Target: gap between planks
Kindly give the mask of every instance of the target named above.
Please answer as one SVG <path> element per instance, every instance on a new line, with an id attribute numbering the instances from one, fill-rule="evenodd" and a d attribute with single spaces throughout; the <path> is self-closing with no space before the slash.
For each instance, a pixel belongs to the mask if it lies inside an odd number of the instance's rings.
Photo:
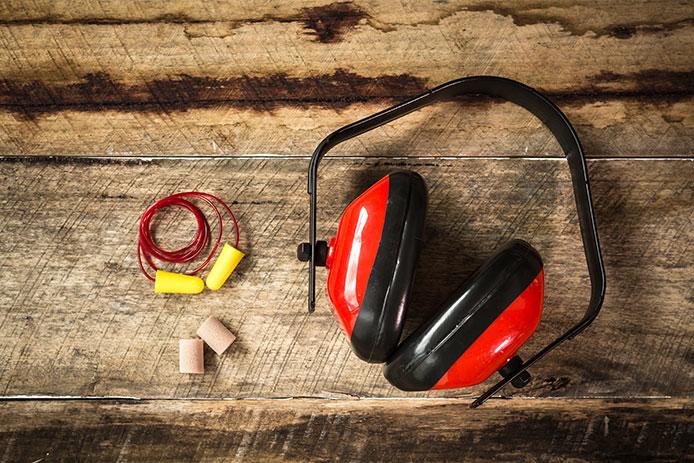
<path id="1" fill-rule="evenodd" d="M 471 404 L 476 397 L 375 397 L 352 395 L 340 393 L 340 395 L 332 396 L 303 395 L 297 396 L 268 396 L 246 397 L 201 397 L 197 398 L 175 397 L 151 397 L 143 398 L 131 396 L 77 396 L 63 395 L 59 396 L 37 395 L 20 395 L 0 396 L 0 402 L 45 401 L 125 401 L 133 403 L 155 401 L 186 401 L 190 402 L 201 401 L 209 402 L 220 401 L 289 401 L 296 400 L 319 401 L 342 401 L 346 402 L 367 401 L 373 402 L 386 401 L 401 402 L 399 401 L 436 403 L 449 402 Z M 689 399 L 689 397 L 675 397 L 667 395 L 629 396 L 613 396 L 588 395 L 584 396 L 560 397 L 516 396 L 512 398 L 497 396 L 488 399 L 487 404 L 514 401 L 518 402 L 559 401 L 621 400 L 630 401 L 653 400 L 670 400 Z"/>
<path id="2" fill-rule="evenodd" d="M 152 156 L 130 155 L 88 156 L 67 155 L 63 156 L 7 155 L 0 155 L 0 161 L 15 161 L 20 160 L 36 163 L 49 161 L 56 163 L 76 163 L 94 161 L 130 161 L 149 162 L 174 160 L 179 161 L 196 161 L 207 160 L 211 161 L 254 160 L 284 160 L 291 161 L 311 159 L 311 155 L 284 155 L 268 154 L 246 155 L 205 155 L 193 154 L 191 155 L 176 155 Z M 324 156 L 322 160 L 376 161 L 381 160 L 430 161 L 490 160 L 499 161 L 515 160 L 532 161 L 561 161 L 566 160 L 566 156 L 522 156 L 517 156 Z M 673 155 L 671 156 L 655 156 L 651 157 L 637 156 L 602 157 L 594 158 L 586 156 L 586 161 L 590 162 L 635 161 L 689 161 L 694 160 L 694 155 Z"/>

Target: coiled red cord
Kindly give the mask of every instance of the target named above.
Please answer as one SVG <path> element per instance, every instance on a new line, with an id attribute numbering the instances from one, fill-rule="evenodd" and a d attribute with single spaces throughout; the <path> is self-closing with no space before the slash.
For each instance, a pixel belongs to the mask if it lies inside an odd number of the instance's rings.
<path id="1" fill-rule="evenodd" d="M 233 223 L 235 235 L 233 246 L 238 248 L 239 236 L 239 230 L 236 218 L 226 203 L 216 196 L 202 192 L 193 191 L 179 193 L 160 199 L 148 207 L 142 215 L 139 227 L 138 238 L 138 260 L 140 268 L 147 278 L 154 281 L 154 277 L 148 272 L 143 264 L 143 259 L 155 273 L 158 268 L 153 259 L 169 263 L 187 263 L 196 259 L 208 246 L 211 240 L 209 223 L 201 209 L 187 199 L 197 199 L 203 201 L 213 208 L 218 220 L 218 234 L 207 258 L 193 270 L 186 274 L 193 275 L 204 269 L 213 258 L 222 240 L 223 232 L 223 219 L 217 204 L 221 205 L 228 213 Z M 191 242 L 182 248 L 171 250 L 165 249 L 155 243 L 151 235 L 150 225 L 153 218 L 158 211 L 167 207 L 179 207 L 189 210 L 193 215 L 197 223 L 197 230 Z"/>

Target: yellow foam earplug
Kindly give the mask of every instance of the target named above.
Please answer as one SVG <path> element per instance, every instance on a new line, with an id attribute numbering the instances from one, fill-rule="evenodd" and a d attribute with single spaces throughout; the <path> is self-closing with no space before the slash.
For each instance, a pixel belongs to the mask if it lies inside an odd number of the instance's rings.
<path id="1" fill-rule="evenodd" d="M 219 256 L 215 262 L 211 270 L 206 279 L 206 284 L 209 289 L 214 290 L 219 290 L 237 266 L 245 254 L 229 244 L 225 244 Z"/>
<path id="2" fill-rule="evenodd" d="M 156 293 L 172 293 L 197 294 L 203 291 L 204 287 L 204 282 L 200 277 L 157 270 L 156 273 L 154 289 Z"/>

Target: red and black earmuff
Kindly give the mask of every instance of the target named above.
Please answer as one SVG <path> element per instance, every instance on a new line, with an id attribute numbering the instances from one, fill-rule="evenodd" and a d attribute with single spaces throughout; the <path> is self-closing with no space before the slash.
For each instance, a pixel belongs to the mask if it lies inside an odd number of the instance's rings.
<path id="1" fill-rule="evenodd" d="M 481 383 L 498 370 L 503 378 L 471 404 L 476 408 L 508 383 L 520 388 L 531 380 L 527 368 L 564 341 L 573 338 L 591 324 L 601 308 L 606 284 L 584 156 L 577 134 L 563 113 L 548 99 L 533 89 L 513 80 L 488 75 L 458 79 L 342 128 L 327 136 L 314 151 L 309 167 L 308 190 L 311 199 L 309 242 L 299 245 L 298 258 L 309 262 L 309 313 L 315 309 L 315 266 L 328 267 L 328 292 L 336 315 L 358 357 L 369 362 L 385 363 L 384 374 L 390 383 L 402 390 L 411 391 L 464 387 Z M 584 318 L 524 363 L 515 353 L 532 336 L 540 321 L 543 303 L 544 274 L 541 256 L 529 243 L 514 239 L 499 249 L 442 305 L 439 311 L 399 345 L 418 254 L 422 244 L 427 196 L 424 180 L 414 172 L 394 172 L 374 184 L 345 209 L 335 237 L 328 243 L 316 240 L 317 170 L 321 157 L 336 145 L 430 104 L 454 98 L 464 94 L 481 94 L 510 101 L 530 111 L 549 128 L 560 144 L 568 160 L 583 242 L 591 283 L 591 298 Z"/>

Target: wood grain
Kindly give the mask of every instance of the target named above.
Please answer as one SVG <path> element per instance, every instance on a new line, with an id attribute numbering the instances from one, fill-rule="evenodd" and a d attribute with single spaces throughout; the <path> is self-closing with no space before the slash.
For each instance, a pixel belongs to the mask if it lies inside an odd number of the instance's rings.
<path id="1" fill-rule="evenodd" d="M 79 2 L 13 1 L 0 5 L 0 152 L 14 155 L 308 154 L 323 136 L 338 127 L 447 80 L 466 75 L 496 74 L 514 78 L 542 89 L 561 105 L 578 128 L 590 156 L 691 156 L 694 145 L 694 97 L 692 91 L 694 32 L 692 7 L 686 2 L 532 2 L 395 2 L 284 2 L 280 6 L 255 1 L 233 6 L 224 2 L 125 2 L 88 0 Z M 495 101 L 472 99 L 463 103 L 430 109 L 345 146 L 339 153 L 383 155 L 400 148 L 399 154 L 511 156 L 559 154 L 553 140 L 530 115 Z"/>
<path id="2" fill-rule="evenodd" d="M 81 161 L 7 160 L 0 163 L 0 181 L 3 191 L 0 207 L 0 279 L 4 284 L 0 297 L 0 394 L 5 396 L 31 394 L 82 396 L 191 397 L 371 397 L 474 396 L 482 387 L 417 395 L 396 391 L 383 379 L 379 367 L 356 360 L 332 316 L 325 293 L 319 291 L 317 314 L 305 314 L 306 266 L 295 259 L 295 247 L 307 234 L 306 160 L 242 160 Z M 642 396 L 692 396 L 693 312 L 692 198 L 694 165 L 688 160 L 594 161 L 590 163 L 599 228 L 607 267 L 608 291 L 602 315 L 588 331 L 535 367 L 533 384 L 520 392 L 508 389 L 504 393 L 533 397 Z M 556 160 L 330 160 L 321 166 L 320 236 L 333 234 L 341 210 L 356 194 L 388 171 L 408 167 L 419 171 L 429 184 L 428 240 L 422 256 L 407 331 L 432 314 L 438 304 L 499 245 L 511 237 L 525 238 L 539 249 L 546 263 L 547 283 L 546 309 L 540 330 L 521 354 L 528 355 L 579 317 L 587 301 L 587 279 L 565 161 Z M 175 192 L 195 189 L 217 194 L 230 201 L 242 227 L 241 249 L 249 254 L 223 290 L 194 296 L 156 295 L 136 266 L 135 237 L 139 214 L 156 199 Z M 217 315 L 239 338 L 228 354 L 220 358 L 208 352 L 204 377 L 177 374 L 177 339 L 191 336 L 209 314 Z M 165 244 L 187 240 L 191 224 L 187 215 L 164 215 L 156 233 Z M 322 290 L 326 273 L 319 272 Z"/>
<path id="3" fill-rule="evenodd" d="M 0 440 L 0 461 L 522 461 L 684 461 L 693 455 L 694 313 L 693 191 L 694 187 L 694 9 L 689 1 L 487 1 L 416 2 L 384 0 L 282 2 L 246 1 L 7 0 L 0 3 Z M 518 79 L 545 92 L 565 111 L 578 130 L 587 153 L 608 280 L 606 304 L 594 326 L 533 368 L 532 385 L 520 391 L 509 389 L 476 412 L 466 406 L 484 387 L 416 394 L 393 390 L 376 367 L 356 360 L 331 314 L 324 289 L 325 272 L 319 272 L 318 312 L 305 314 L 306 268 L 294 258 L 295 245 L 307 235 L 306 156 L 332 130 L 448 80 L 474 74 L 496 74 Z M 426 109 L 338 147 L 321 169 L 320 234 L 334 234 L 340 212 L 357 193 L 392 169 L 412 168 L 422 173 L 431 189 L 426 241 L 406 331 L 411 332 L 494 248 L 513 236 L 526 239 L 540 249 L 547 271 L 546 305 L 540 330 L 521 353 L 526 357 L 576 320 L 587 301 L 587 280 L 566 166 L 556 142 L 532 115 L 495 99 L 467 98 Z M 216 193 L 230 201 L 240 220 L 246 258 L 223 290 L 194 296 L 158 296 L 136 267 L 135 235 L 140 212 L 157 198 L 190 188 Z M 177 374 L 177 339 L 192 336 L 200 323 L 210 314 L 219 317 L 239 338 L 224 357 L 206 352 L 206 375 L 195 377 Z M 167 245 L 188 242 L 191 218 L 170 211 L 157 219 L 156 235 Z"/>
<path id="4" fill-rule="evenodd" d="M 687 400 L 669 399 L 620 401 L 598 400 L 526 400 L 494 401 L 479 410 L 470 411 L 465 400 L 346 400 L 334 401 L 298 399 L 289 401 L 155 401 L 133 402 L 96 401 L 0 402 L 0 454 L 8 461 L 235 461 L 418 461 L 549 461 L 593 462 L 598 461 L 684 461 L 692 455 L 694 423 Z"/>

